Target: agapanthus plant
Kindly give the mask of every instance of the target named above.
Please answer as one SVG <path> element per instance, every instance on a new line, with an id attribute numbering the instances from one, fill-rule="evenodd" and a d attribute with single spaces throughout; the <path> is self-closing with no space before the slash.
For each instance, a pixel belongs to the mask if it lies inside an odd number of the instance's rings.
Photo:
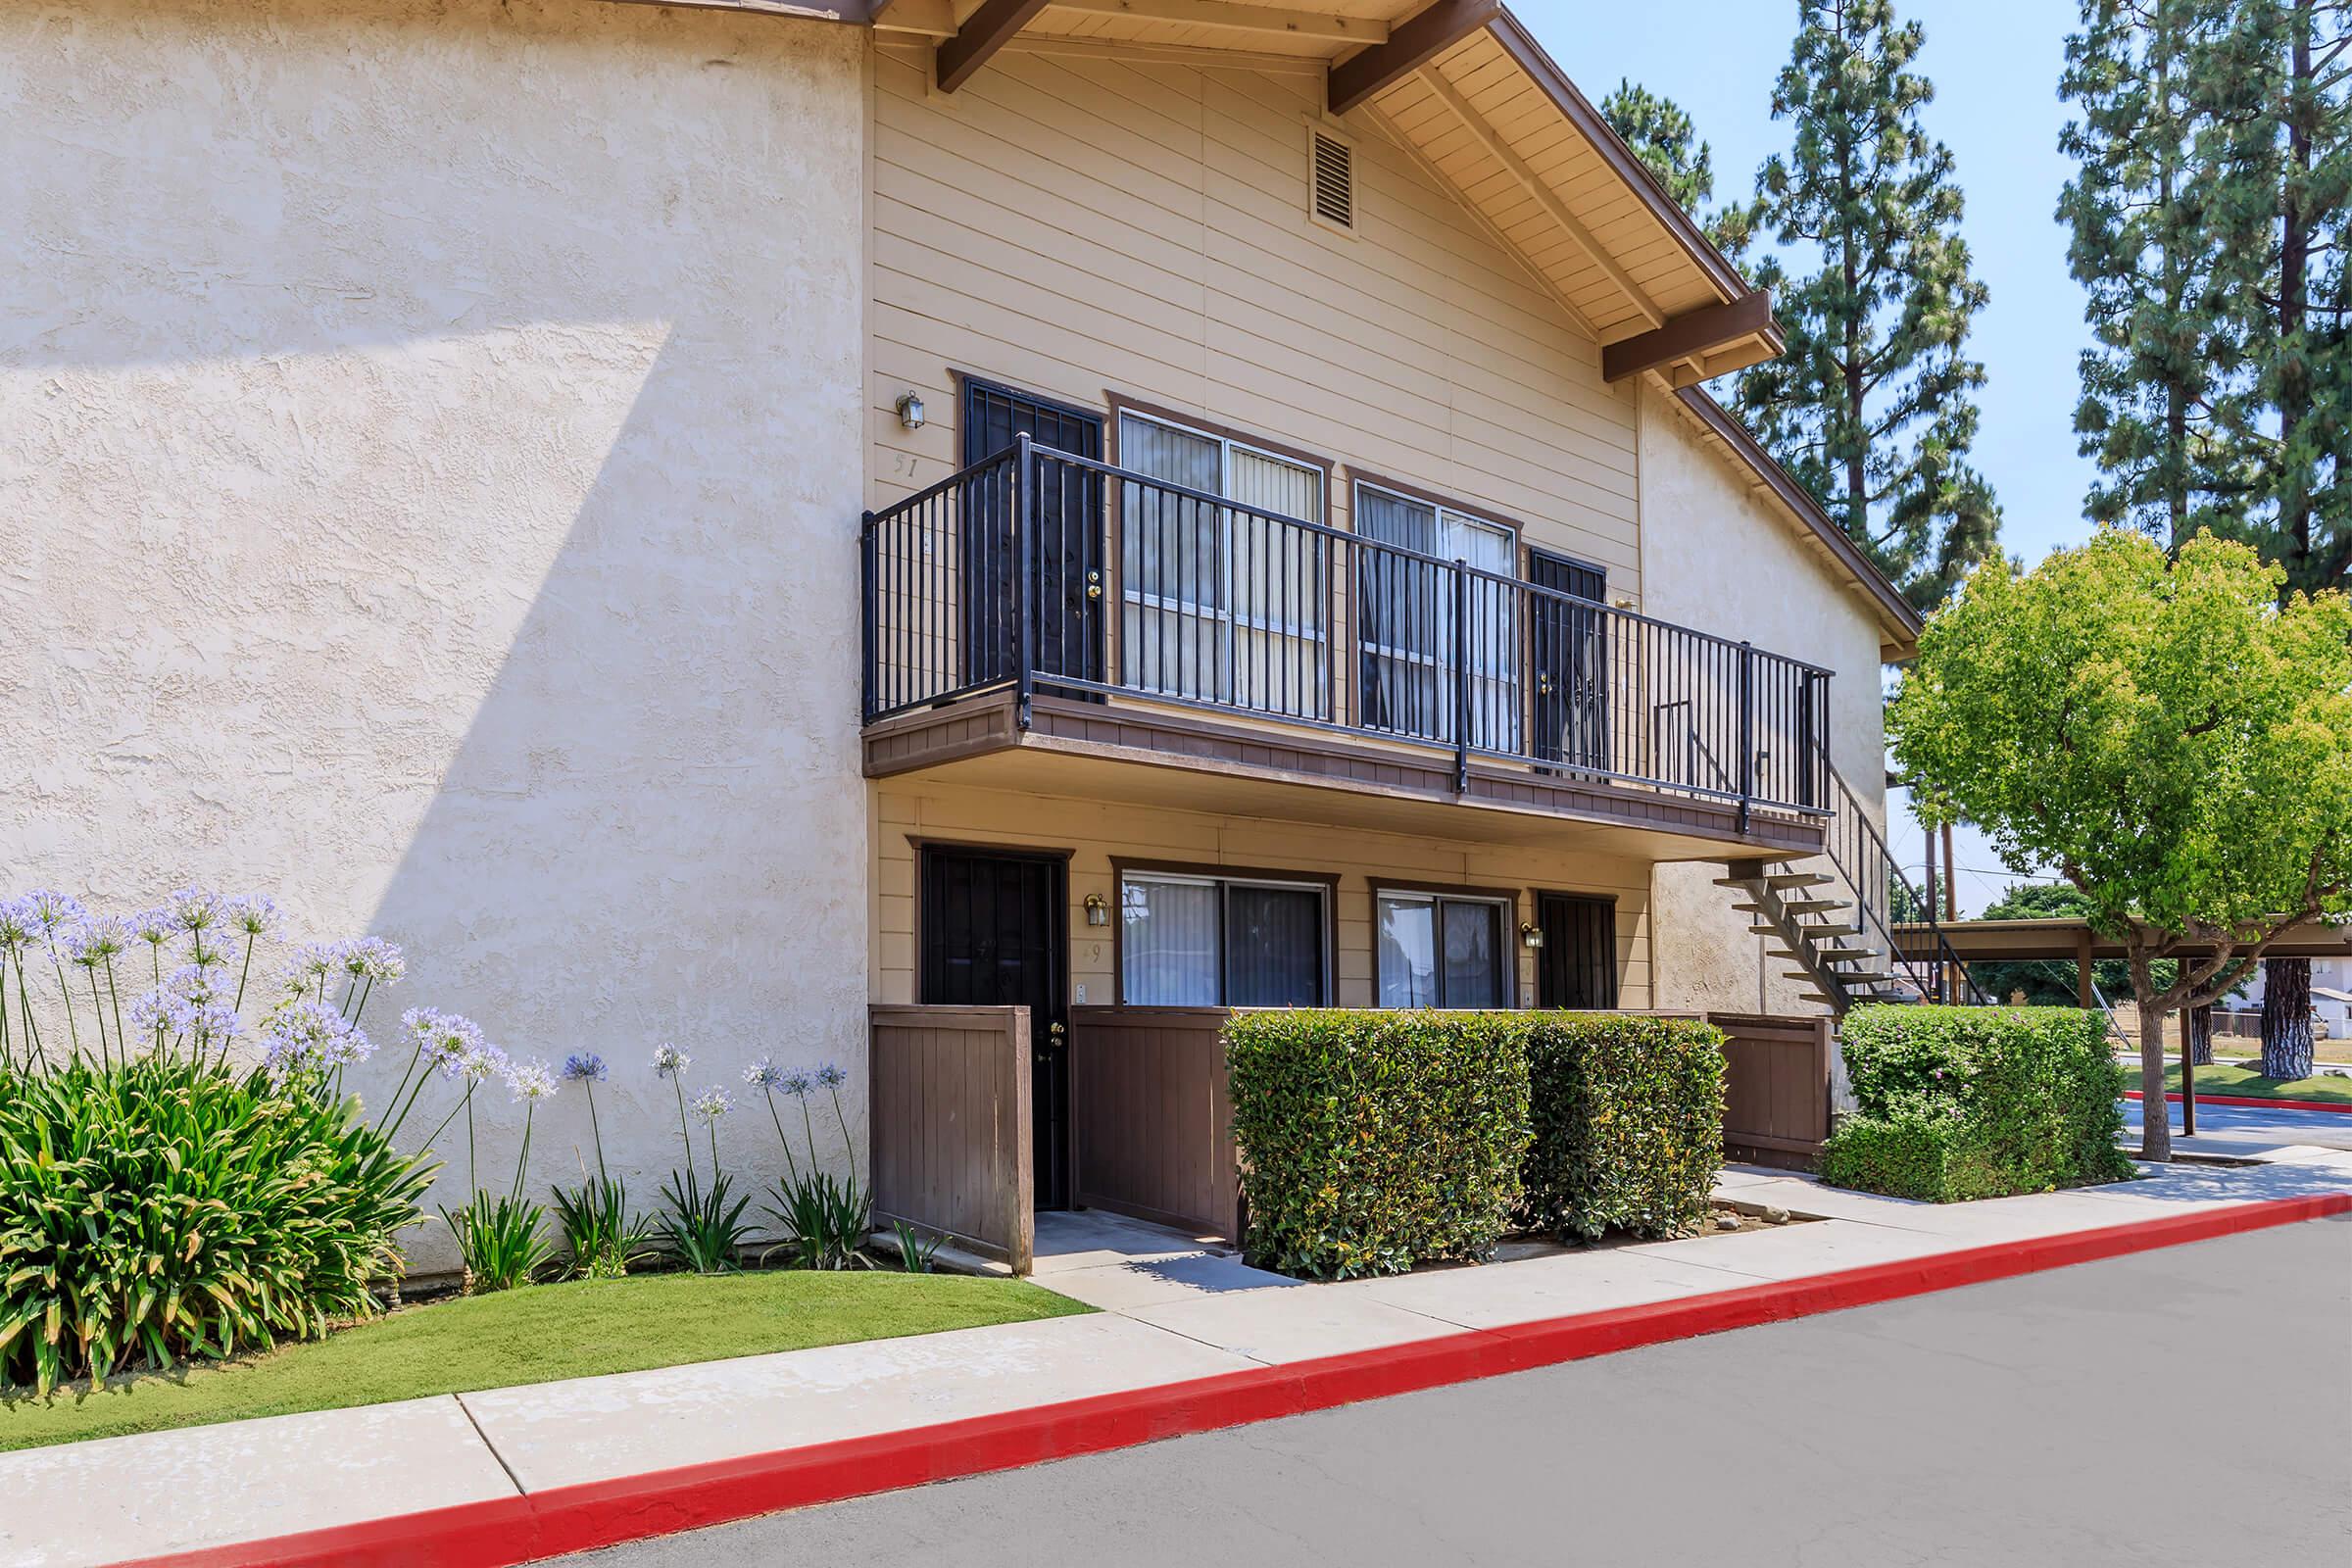
<path id="1" fill-rule="evenodd" d="M 745 1082 L 763 1091 L 788 1166 L 788 1174 L 775 1185 L 778 1202 L 767 1209 L 784 1231 L 784 1247 L 801 1266 L 815 1269 L 845 1269 L 868 1264 L 863 1249 L 870 1230 L 871 1198 L 857 1179 L 855 1144 L 838 1092 L 848 1074 L 830 1062 L 810 1071 L 782 1069 L 765 1057 L 745 1071 Z M 829 1098 L 850 1158 L 851 1174 L 839 1179 L 823 1168 L 816 1149 L 809 1099 L 821 1089 Z M 804 1133 L 805 1166 L 797 1156 L 780 1117 L 778 1095 L 799 1102 Z"/>
<path id="2" fill-rule="evenodd" d="M 683 1079 L 692 1057 L 666 1041 L 657 1048 L 652 1060 L 657 1076 L 672 1082 L 687 1168 L 673 1173 L 663 1187 L 664 1212 L 659 1224 L 672 1254 L 689 1269 L 704 1274 L 736 1271 L 754 1228 L 743 1221 L 752 1199 L 732 1196 L 732 1179 L 723 1170 L 718 1152 L 717 1126 L 732 1106 L 724 1091 L 710 1089 L 694 1097 L 692 1111 L 706 1122 L 710 1140 L 711 1174 L 708 1188 L 701 1182 L 695 1163 Z"/>
<path id="3" fill-rule="evenodd" d="M 625 1277 L 629 1264 L 645 1252 L 651 1234 L 651 1222 L 631 1215 L 624 1182 L 610 1176 L 601 1140 L 601 1126 L 596 1105 L 595 1085 L 607 1081 L 610 1069 L 604 1057 L 593 1051 L 569 1054 L 561 1069 L 564 1080 L 580 1085 L 589 1106 L 596 1169 L 592 1179 L 583 1164 L 581 1183 L 576 1187 L 554 1186 L 555 1212 L 566 1242 L 574 1273 L 590 1278 Z"/>

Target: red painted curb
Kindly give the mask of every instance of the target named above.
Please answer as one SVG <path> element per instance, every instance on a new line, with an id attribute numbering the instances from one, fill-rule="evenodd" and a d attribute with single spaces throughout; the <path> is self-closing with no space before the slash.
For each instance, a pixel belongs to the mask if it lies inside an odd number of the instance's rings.
<path id="1" fill-rule="evenodd" d="M 2352 1103 L 2268 1097 L 2215 1095 L 2199 1092 L 2196 1097 L 2197 1103 L 2240 1107 L 2273 1108 L 2352 1114 Z M 2125 1091 L 2125 1099 L 2139 1101 L 2143 1098 L 2140 1091 Z M 2167 1093 L 2166 1100 L 2174 1103 L 2182 1102 L 2181 1093 Z"/>
<path id="2" fill-rule="evenodd" d="M 226 1546 L 143 1558 L 117 1568 L 283 1568 L 326 1562 L 349 1568 L 498 1568 L 808 1505 L 1066 1458 L 1719 1332 L 1869 1304 L 2169 1246 L 2352 1212 L 2352 1194 L 2328 1194 L 2268 1201 L 1856 1268 L 1790 1282 L 1768 1282 L 1699 1297 L 1566 1317 L 1086 1398 L 868 1437 L 689 1466 Z"/>

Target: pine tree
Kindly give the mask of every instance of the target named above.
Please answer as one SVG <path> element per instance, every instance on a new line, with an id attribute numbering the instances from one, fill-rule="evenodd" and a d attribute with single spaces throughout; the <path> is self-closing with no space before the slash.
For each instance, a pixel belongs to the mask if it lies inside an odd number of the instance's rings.
<path id="1" fill-rule="evenodd" d="M 1713 211 L 1714 179 L 1710 146 L 1697 135 L 1691 118 L 1676 103 L 1623 77 L 1599 107 L 1603 118 L 1657 178 L 1676 203 L 1691 215 L 1721 251 L 1736 256 L 1745 247 L 1749 235 L 1748 209 L 1737 203 Z"/>
<path id="2" fill-rule="evenodd" d="M 2070 228 L 2069 270 L 2086 291 L 2086 318 L 2096 345 L 2082 354 L 2076 424 L 2081 452 L 2096 461 L 2100 473 L 2084 500 L 2089 516 L 2138 527 L 2175 549 L 2241 502 L 2247 483 L 2221 432 L 2219 378 L 2226 346 L 2218 304 L 2216 230 L 2206 220 L 2201 187 L 2191 176 L 2193 110 L 2189 93 L 2215 0 L 2082 0 L 2082 30 L 2071 36 L 2059 93 L 2079 106 L 2059 144 L 2080 166 L 2062 193 L 2056 216 Z"/>
<path id="3" fill-rule="evenodd" d="M 2352 269 L 2346 268 L 2352 215 L 2352 0 L 2244 0 L 2216 10 L 2193 50 L 2188 94 L 2196 118 L 2188 181 L 2214 237 L 2214 293 L 2226 348 L 2218 357 L 2230 378 L 2219 406 L 2220 434 L 2246 488 L 2216 526 L 2245 539 L 2286 571 L 2285 593 L 2344 585 L 2352 575 Z"/>
<path id="4" fill-rule="evenodd" d="M 1927 608 L 1945 598 L 1971 564 L 1994 551 L 2000 514 L 1987 483 L 1965 462 L 1979 424 L 1974 393 L 1984 381 L 1983 366 L 1963 352 L 1972 318 L 1987 299 L 1959 232 L 1963 204 L 1948 149 L 1926 134 L 1920 116 L 1934 89 L 1912 67 L 1925 39 L 1919 25 L 1897 24 L 1889 0 L 1800 0 L 1799 32 L 1774 91 L 1773 116 L 1793 121 L 1791 150 L 1769 159 L 1759 172 L 1755 226 L 1819 270 L 1792 277 L 1788 256 L 1770 256 L 1756 269 L 1756 282 L 1770 289 L 1788 347 L 1782 357 L 1741 373 L 1737 401 L 1759 437 L 1915 603 Z"/>

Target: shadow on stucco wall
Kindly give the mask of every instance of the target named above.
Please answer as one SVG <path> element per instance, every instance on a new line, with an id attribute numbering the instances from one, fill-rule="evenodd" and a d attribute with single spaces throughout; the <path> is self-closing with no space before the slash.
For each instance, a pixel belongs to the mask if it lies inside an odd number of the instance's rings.
<path id="1" fill-rule="evenodd" d="M 487 0 L 232 0 L 161 6 L 99 0 L 0 17 L 0 115 L 24 141 L 0 172 L 0 247 L 13 280 L 0 314 L 0 593 L 52 653 L 0 672 L 0 723 L 24 740 L 0 837 L 13 881 L 57 883 L 127 906 L 185 877 L 277 895 L 309 937 L 375 931 L 409 950 L 407 982 L 370 1002 L 374 1081 L 398 1071 L 397 1011 L 420 1003 L 469 1014 L 517 1055 L 602 1051 L 614 1072 L 600 1099 L 608 1153 L 645 1199 L 677 1158 L 675 1107 L 645 1062 L 662 1038 L 692 1051 L 697 1081 L 731 1087 L 752 1057 L 861 1062 L 866 944 L 864 790 L 857 772 L 855 528 L 861 477 L 862 41 L 855 28 L 564 0 L 499 5 Z M 588 1121 L 575 1092 L 541 1112 L 532 1185 L 574 1175 Z M 495 1090 L 481 1101 L 483 1181 L 510 1179 L 518 1115 Z M 731 1141 L 762 1174 L 779 1164 L 764 1111 L 744 1105 Z"/>

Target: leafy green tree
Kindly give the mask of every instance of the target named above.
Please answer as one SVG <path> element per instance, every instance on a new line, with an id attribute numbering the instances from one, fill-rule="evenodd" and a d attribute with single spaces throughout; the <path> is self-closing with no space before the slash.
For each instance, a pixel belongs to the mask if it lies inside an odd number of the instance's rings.
<path id="1" fill-rule="evenodd" d="M 1754 270 L 1757 284 L 1771 289 L 1788 347 L 1781 357 L 1740 373 L 1738 403 L 1762 441 L 1915 603 L 1926 608 L 1944 600 L 1971 564 L 1994 551 L 2000 514 L 1989 486 L 1966 462 L 1980 420 L 1974 395 L 1984 379 L 1983 366 L 1964 352 L 1971 321 L 1987 298 L 1960 233 L 1963 205 L 1949 150 L 1927 134 L 1920 116 L 1934 89 L 1912 67 L 1925 39 L 1917 24 L 1897 24 L 1889 0 L 1800 0 L 1799 32 L 1774 91 L 1773 116 L 1793 122 L 1791 150 L 1769 159 L 1759 172 L 1754 226 L 1793 253 L 1769 255 Z M 1790 254 L 1819 267 L 1792 276 Z"/>
<path id="2" fill-rule="evenodd" d="M 2287 592 L 2340 586 L 2352 575 L 2352 270 L 2345 262 L 2352 234 L 2352 0 L 2248 0 L 2217 8 L 2193 50 L 2189 91 L 2195 125 L 2188 179 L 2193 202 L 2213 237 L 2212 300 L 2218 312 L 2225 389 L 2215 408 L 2224 468 L 2242 482 L 2216 527 L 2247 539 L 2283 568 Z"/>
<path id="3" fill-rule="evenodd" d="M 2087 545 L 2056 552 L 2029 573 L 1996 560 L 1974 570 L 1957 600 L 1932 616 L 1888 717 L 1897 765 L 1917 782 L 1924 821 L 1973 820 L 2013 872 L 2048 865 L 2083 895 L 2090 925 L 2121 942 L 2139 1017 L 2144 1102 L 2163 1105 L 2164 1017 L 2176 1007 L 2207 1004 L 2235 987 L 2280 932 L 2305 919 L 2352 910 L 2352 599 L 2334 591 L 2278 602 L 2280 572 L 2244 545 L 2208 534 L 2188 540 L 2174 559 L 2144 534 L 2103 526 Z M 2154 1114 L 2144 1118 L 2143 1153 L 2169 1159 L 2170 1125 Z M 2155 967 L 2165 957 L 2181 958 L 2169 985 Z M 2189 942 L 2211 949 L 2204 958 L 2180 956 Z"/>
<path id="4" fill-rule="evenodd" d="M 2074 1006 L 2079 999 L 2076 962 L 2070 959 L 2001 961 L 1970 965 L 1971 977 L 1987 996 L 2004 1004 L 2022 991 L 2029 1004 Z M 2085 919 L 2090 905 L 2081 890 L 2067 884 L 2020 882 L 1984 907 L 1980 919 Z M 2131 994 L 2128 965 L 2121 959 L 2100 959 L 2093 962 L 2093 983 L 2099 996 L 2111 999 Z M 2171 986 L 2177 973 L 2177 962 L 2160 958 L 2153 967 L 2159 986 Z"/>
<path id="5" fill-rule="evenodd" d="M 1750 238 L 1750 211 L 1740 203 L 1714 209 L 1714 173 L 1709 144 L 1697 136 L 1691 118 L 1676 103 L 1624 77 L 1599 106 L 1602 116 L 1677 203 L 1697 220 L 1712 241 L 1728 255 L 1740 255 Z"/>
<path id="6" fill-rule="evenodd" d="M 2081 355 L 2076 425 L 2080 451 L 2098 465 L 2084 507 L 2094 519 L 2134 525 L 2176 547 L 2237 502 L 2247 483 L 2221 432 L 2222 330 L 2216 274 L 2219 237 L 2192 171 L 2195 115 L 2191 90 L 2215 0 L 2082 0 L 2082 30 L 2070 36 L 2059 93 L 2077 106 L 2059 144 L 2079 165 L 2061 196 L 2056 215 L 2069 229 L 2069 270 L 2083 287 L 2093 345 Z"/>

